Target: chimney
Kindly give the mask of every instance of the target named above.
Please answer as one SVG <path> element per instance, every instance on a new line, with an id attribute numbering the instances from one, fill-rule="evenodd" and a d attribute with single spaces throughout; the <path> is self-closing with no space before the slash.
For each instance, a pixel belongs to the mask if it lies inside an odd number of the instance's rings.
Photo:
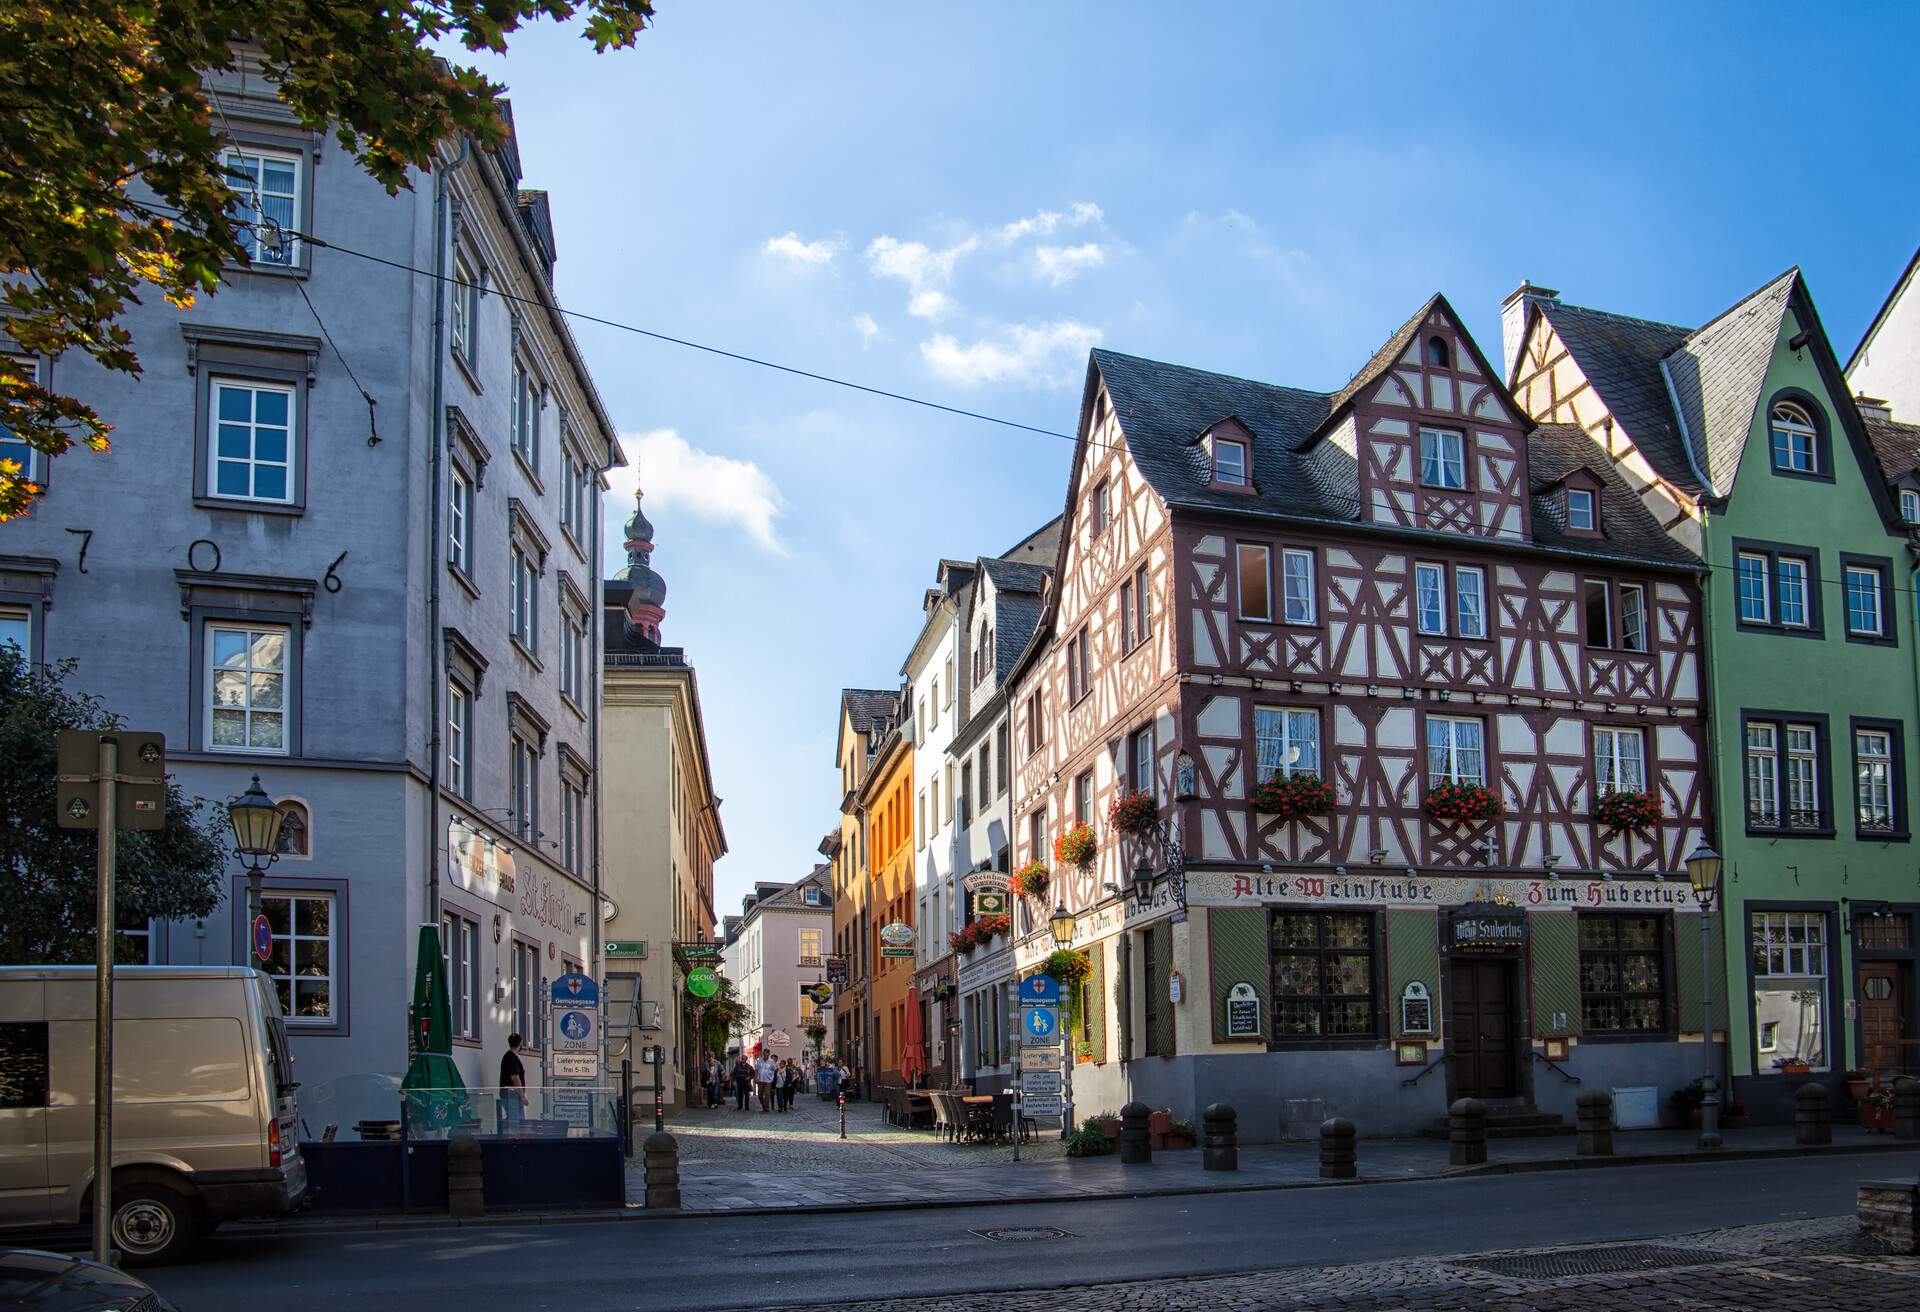
<path id="1" fill-rule="evenodd" d="M 1525 280 L 1502 301 L 1503 369 L 1502 383 L 1508 383 L 1512 380 L 1516 361 L 1523 345 L 1521 338 L 1526 326 L 1528 308 L 1537 301 L 1558 300 L 1559 293 L 1551 289 L 1540 288 Z"/>
<path id="2" fill-rule="evenodd" d="M 1860 395 L 1855 397 L 1857 409 L 1863 418 L 1885 422 L 1892 422 L 1892 416 L 1889 401 L 1879 398 Z"/>

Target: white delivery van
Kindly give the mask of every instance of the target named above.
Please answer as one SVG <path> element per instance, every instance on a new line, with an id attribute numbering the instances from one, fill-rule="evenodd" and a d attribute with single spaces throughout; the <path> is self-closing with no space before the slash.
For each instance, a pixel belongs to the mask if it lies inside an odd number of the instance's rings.
<path id="1" fill-rule="evenodd" d="M 223 1219 L 284 1213 L 298 1207 L 306 1192 L 305 1169 L 298 1150 L 293 1079 L 277 997 L 268 977 L 244 967 L 130 966 L 114 970 L 113 1243 L 134 1264 L 174 1257 Z M 42 1227 L 70 1227 L 89 1223 L 92 1203 L 95 999 L 93 967 L 0 967 L 0 1234 Z"/>

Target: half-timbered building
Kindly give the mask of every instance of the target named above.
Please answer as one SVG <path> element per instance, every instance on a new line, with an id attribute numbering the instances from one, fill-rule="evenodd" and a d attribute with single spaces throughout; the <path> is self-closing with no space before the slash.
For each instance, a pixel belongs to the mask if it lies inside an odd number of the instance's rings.
<path id="1" fill-rule="evenodd" d="M 1268 1139 L 1325 1115 L 1349 1115 L 1366 1134 L 1406 1132 L 1435 1120 L 1454 1097 L 1476 1095 L 1517 1116 L 1570 1113 L 1575 1086 L 1665 1090 L 1699 1073 L 1699 944 L 1682 865 L 1703 824 L 1698 558 L 1666 533 L 1579 428 L 1536 423 L 1518 408 L 1442 296 L 1411 317 L 1344 387 L 1331 393 L 1276 386 L 1099 350 L 1090 359 L 1046 634 L 1014 679 L 1015 865 L 1038 859 L 1052 867 L 1051 906 L 1075 917 L 1071 949 L 1087 953 L 1087 998 L 1076 1019 L 1073 1104 L 1082 1115 L 1138 1098 L 1187 1116 L 1220 1099 L 1236 1104 L 1243 1136 Z M 1095 851 L 1083 864 L 1054 844 L 1078 823 L 1092 827 Z M 1022 969 L 1036 969 L 1053 946 L 1043 931 L 1017 945 Z"/>

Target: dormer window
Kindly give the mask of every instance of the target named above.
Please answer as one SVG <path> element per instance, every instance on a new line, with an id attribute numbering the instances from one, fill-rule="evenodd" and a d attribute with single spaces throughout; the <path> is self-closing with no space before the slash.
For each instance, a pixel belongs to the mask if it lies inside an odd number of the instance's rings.
<path id="1" fill-rule="evenodd" d="M 1903 521 L 1910 526 L 1920 526 L 1920 491 L 1910 488 L 1901 488 L 1899 494 L 1900 510 Z"/>
<path id="2" fill-rule="evenodd" d="M 1820 474 L 1818 454 L 1818 431 L 1808 413 L 1797 403 L 1783 402 L 1773 406 L 1770 425 L 1773 468 L 1782 472 L 1801 474 Z"/>
<path id="3" fill-rule="evenodd" d="M 1570 530 L 1591 532 L 1597 530 L 1597 507 L 1595 494 L 1591 490 L 1571 488 L 1566 493 L 1567 524 Z"/>
<path id="4" fill-rule="evenodd" d="M 1446 341 L 1437 335 L 1429 339 L 1426 345 L 1426 362 L 1430 367 L 1451 368 L 1450 350 Z"/>
<path id="5" fill-rule="evenodd" d="M 1240 441 L 1221 439 L 1215 439 L 1212 446 L 1213 462 L 1213 482 L 1242 488 L 1248 484 L 1246 445 Z"/>

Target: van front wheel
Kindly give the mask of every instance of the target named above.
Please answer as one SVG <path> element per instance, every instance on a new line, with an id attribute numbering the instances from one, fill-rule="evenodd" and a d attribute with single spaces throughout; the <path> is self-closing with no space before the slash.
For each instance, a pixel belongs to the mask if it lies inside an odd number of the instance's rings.
<path id="1" fill-rule="evenodd" d="M 165 1186 L 141 1182 L 115 1190 L 112 1226 L 114 1247 L 120 1250 L 128 1265 L 148 1265 L 172 1260 L 182 1254 L 197 1239 L 200 1230 L 196 1206 L 191 1199 Z"/>

